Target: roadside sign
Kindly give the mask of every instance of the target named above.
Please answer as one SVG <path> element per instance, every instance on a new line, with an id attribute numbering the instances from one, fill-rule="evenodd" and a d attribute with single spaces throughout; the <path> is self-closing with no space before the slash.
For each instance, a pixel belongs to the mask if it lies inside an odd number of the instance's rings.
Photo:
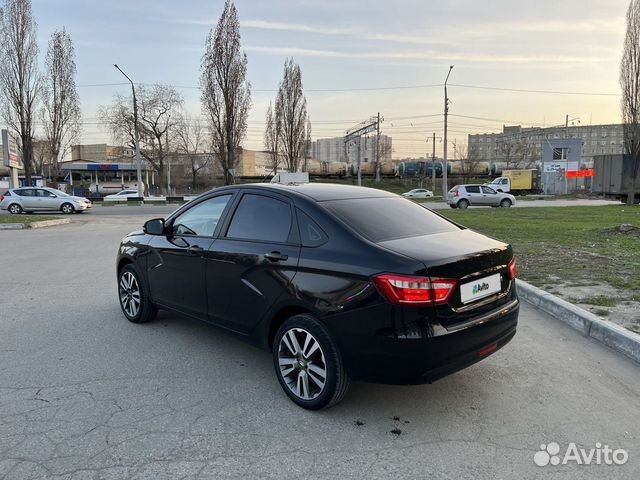
<path id="1" fill-rule="evenodd" d="M 3 155 L 3 165 L 12 168 L 19 168 L 21 159 L 19 149 L 19 141 L 16 134 L 6 129 L 1 129 L 1 135 Z"/>

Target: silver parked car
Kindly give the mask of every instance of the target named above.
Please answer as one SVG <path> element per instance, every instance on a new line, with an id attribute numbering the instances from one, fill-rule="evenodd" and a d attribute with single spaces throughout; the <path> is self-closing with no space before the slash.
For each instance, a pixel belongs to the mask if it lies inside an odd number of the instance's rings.
<path id="1" fill-rule="evenodd" d="M 36 211 L 60 211 L 65 214 L 71 214 L 75 212 L 83 212 L 92 207 L 91 201 L 83 197 L 72 196 L 56 189 L 45 187 L 20 187 L 22 188 L 10 189 L 0 196 L 0 209 L 7 210 L 12 214 L 29 213 Z"/>
<path id="2" fill-rule="evenodd" d="M 447 202 L 451 208 L 466 208 L 472 206 L 512 207 L 516 201 L 514 196 L 508 193 L 498 192 L 492 188 L 484 185 L 456 185 L 447 192 Z"/>

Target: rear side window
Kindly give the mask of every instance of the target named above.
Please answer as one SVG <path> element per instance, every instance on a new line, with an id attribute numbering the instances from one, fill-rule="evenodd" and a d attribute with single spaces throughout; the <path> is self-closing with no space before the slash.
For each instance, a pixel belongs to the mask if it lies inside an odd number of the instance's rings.
<path id="1" fill-rule="evenodd" d="M 465 188 L 468 194 L 469 193 L 480 193 L 480 189 L 479 186 L 466 186 Z"/>
<path id="2" fill-rule="evenodd" d="M 251 194 L 244 194 L 235 212 L 228 229 L 226 237 L 230 238 L 259 241 L 286 243 L 290 234 L 292 223 L 291 207 L 288 203 L 266 196 Z"/>
<path id="3" fill-rule="evenodd" d="M 326 208 L 364 237 L 374 242 L 380 242 L 394 239 L 456 231 L 461 230 L 457 226 L 423 207 L 403 198 L 365 198 L 322 202 Z"/>
<path id="4" fill-rule="evenodd" d="M 329 239 L 325 233 L 317 223 L 301 210 L 297 209 L 296 210 L 302 246 L 307 247 L 317 247 L 325 243 Z"/>
<path id="5" fill-rule="evenodd" d="M 34 196 L 34 190 L 32 189 L 22 189 L 20 190 L 15 190 L 15 193 L 20 196 Z"/>

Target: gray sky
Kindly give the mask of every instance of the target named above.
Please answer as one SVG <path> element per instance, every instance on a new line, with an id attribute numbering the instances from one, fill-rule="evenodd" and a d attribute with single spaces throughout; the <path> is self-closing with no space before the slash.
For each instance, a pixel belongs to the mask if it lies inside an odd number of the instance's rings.
<path id="1" fill-rule="evenodd" d="M 442 85 L 449 65 L 455 65 L 451 78 L 450 136 L 464 143 L 468 133 L 499 131 L 503 123 L 542 126 L 564 123 L 565 113 L 585 124 L 619 122 L 618 71 L 628 0 L 505 1 L 471 0 L 340 1 L 332 0 L 237 0 L 243 46 L 248 55 L 249 77 L 254 91 L 245 148 L 261 149 L 265 110 L 279 82 L 285 58 L 292 55 L 301 66 L 314 138 L 340 135 L 348 127 L 379 112 L 385 117 L 383 132 L 394 137 L 394 157 L 419 156 L 432 149 L 424 140 L 435 132 L 442 136 L 443 89 Z M 118 83 L 123 79 L 111 64 L 118 63 L 135 82 L 179 85 L 189 116 L 200 116 L 198 83 L 200 60 L 208 30 L 214 26 L 223 8 L 223 0 L 185 0 L 181 1 L 140 0 L 97 2 L 82 0 L 33 0 L 43 60 L 48 37 L 54 29 L 66 26 L 76 45 L 78 75 L 84 120 L 82 140 L 85 144 L 110 140 L 95 118 L 98 105 L 107 104 L 115 93 L 128 93 L 125 86 L 91 86 Z M 606 95 L 568 95 L 468 88 L 470 86 L 513 89 L 600 93 Z M 420 88 L 399 88 L 424 85 Z"/>

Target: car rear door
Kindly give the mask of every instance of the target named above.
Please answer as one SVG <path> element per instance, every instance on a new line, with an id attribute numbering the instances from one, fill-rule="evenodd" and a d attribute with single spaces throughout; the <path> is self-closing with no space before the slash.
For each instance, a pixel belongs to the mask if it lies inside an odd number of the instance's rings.
<path id="1" fill-rule="evenodd" d="M 480 191 L 480 187 L 476 185 L 470 185 L 464 187 L 466 194 L 461 197 L 468 199 L 472 205 L 482 205 L 483 199 L 482 195 Z"/>
<path id="2" fill-rule="evenodd" d="M 208 310 L 210 321 L 246 335 L 253 330 L 276 300 L 284 293 L 296 272 L 300 251 L 299 235 L 291 201 L 285 196 L 269 192 L 247 191 L 238 198 L 233 212 L 219 236 L 210 246 L 206 269 Z"/>
<path id="3" fill-rule="evenodd" d="M 24 189 L 18 189 L 14 191 L 20 198 L 23 210 L 34 210 L 38 208 L 38 198 L 37 200 L 35 189 L 31 188 L 26 188 Z"/>
<path id="4" fill-rule="evenodd" d="M 210 246 L 220 227 L 220 221 L 230 205 L 234 193 L 230 192 L 205 199 L 196 203 L 168 223 L 169 234 L 159 236 L 152 236 L 149 244 L 150 252 L 147 258 L 147 275 L 152 299 L 160 304 L 203 319 L 207 319 L 207 302 L 205 280 L 206 257 Z"/>

